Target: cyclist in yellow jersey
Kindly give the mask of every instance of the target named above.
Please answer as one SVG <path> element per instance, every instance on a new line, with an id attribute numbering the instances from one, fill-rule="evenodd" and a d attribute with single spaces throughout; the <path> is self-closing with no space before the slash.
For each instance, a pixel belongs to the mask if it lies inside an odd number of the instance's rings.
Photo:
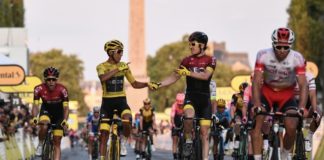
<path id="1" fill-rule="evenodd" d="M 155 130 L 156 132 L 156 126 L 155 119 L 154 108 L 152 108 L 151 104 L 151 100 L 148 98 L 146 98 L 143 102 L 144 106 L 140 109 L 140 131 L 146 131 L 150 134 L 151 146 L 152 150 L 155 150 L 153 143 L 153 135 L 152 135 Z M 142 143 L 141 147 L 141 151 L 142 157 L 145 157 L 145 147 L 147 144 Z M 143 137 L 142 142 L 145 142 L 145 139 L 143 139 L 147 137 Z"/>
<path id="2" fill-rule="evenodd" d="M 97 71 L 102 87 L 103 92 L 102 97 L 102 102 L 100 112 L 100 119 L 112 119 L 114 109 L 117 109 L 119 116 L 123 119 L 128 120 L 132 120 L 131 110 L 127 103 L 125 91 L 124 86 L 124 76 L 128 80 L 132 87 L 138 89 L 146 87 L 152 88 L 152 86 L 157 84 L 153 82 L 148 83 L 146 82 L 140 82 L 136 81 L 131 72 L 128 66 L 128 63 L 122 62 L 120 61 L 123 54 L 124 45 L 120 41 L 116 40 L 112 40 L 105 43 L 104 48 L 109 57 L 106 61 L 101 63 L 96 67 Z M 100 158 L 104 159 L 106 152 L 107 142 L 109 135 L 109 131 L 110 125 L 106 122 L 101 121 L 99 129 L 101 134 L 100 139 Z M 130 135 L 131 123 L 123 123 L 123 134 L 125 138 Z M 121 152 L 122 156 L 127 154 L 125 143 L 122 143 Z"/>

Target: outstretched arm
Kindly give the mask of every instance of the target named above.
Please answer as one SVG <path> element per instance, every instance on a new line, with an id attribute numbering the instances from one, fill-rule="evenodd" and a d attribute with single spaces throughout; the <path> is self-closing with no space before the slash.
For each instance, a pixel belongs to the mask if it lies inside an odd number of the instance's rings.
<path id="1" fill-rule="evenodd" d="M 132 87 L 138 89 L 143 88 L 148 86 L 148 83 L 144 82 L 133 81 L 135 82 L 131 83 Z"/>
<path id="2" fill-rule="evenodd" d="M 159 83 L 161 83 L 160 87 L 163 87 L 168 86 L 174 83 L 178 80 L 179 80 L 181 76 L 178 74 L 174 72 L 170 75 L 170 76 L 166 78 L 162 81 Z"/>

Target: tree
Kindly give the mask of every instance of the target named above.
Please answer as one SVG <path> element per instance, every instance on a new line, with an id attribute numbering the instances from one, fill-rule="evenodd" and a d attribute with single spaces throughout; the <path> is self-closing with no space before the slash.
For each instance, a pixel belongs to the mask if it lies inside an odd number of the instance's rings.
<path id="1" fill-rule="evenodd" d="M 183 58 L 189 55 L 190 51 L 188 45 L 188 35 L 184 35 L 181 41 L 176 42 L 168 44 L 163 46 L 159 49 L 154 57 L 149 56 L 147 60 L 148 68 L 147 67 L 149 77 L 151 78 L 151 81 L 160 81 L 168 76 L 177 68 L 178 68 L 180 63 Z M 172 103 L 175 99 L 175 95 L 179 92 L 184 92 L 186 86 L 185 78 L 183 77 L 177 82 L 169 87 L 162 88 L 154 92 L 150 92 L 150 96 L 153 101 L 157 107 L 155 108 L 159 111 L 163 111 L 166 107 L 170 107 Z M 247 73 L 243 72 L 233 72 L 230 67 L 217 61 L 217 66 L 212 78 L 216 81 L 218 87 L 225 86 L 230 86 L 231 79 L 236 75 L 241 74 Z"/>
<path id="2" fill-rule="evenodd" d="M 0 0 L 0 27 L 24 27 L 24 5 L 23 0 Z"/>
<path id="3" fill-rule="evenodd" d="M 296 36 L 296 41 L 294 47 L 297 51 L 300 51 L 304 55 L 307 60 L 312 61 L 318 65 L 320 71 L 324 71 L 324 51 L 322 47 L 324 40 L 324 0 L 292 0 L 290 6 L 288 10 L 289 16 L 290 14 L 288 26 L 295 32 Z M 317 81 L 318 82 L 317 87 L 319 92 L 323 95 L 324 78 L 324 73 L 319 71 L 319 75 Z M 321 103 L 324 104 L 324 98 Z"/>
<path id="4" fill-rule="evenodd" d="M 60 70 L 59 82 L 66 86 L 68 90 L 69 94 L 69 99 L 78 101 L 80 105 L 79 112 L 82 115 L 86 115 L 88 111 L 88 108 L 84 100 L 84 94 L 80 86 L 80 83 L 83 79 L 83 62 L 75 55 L 69 55 L 63 54 L 62 50 L 53 49 L 46 52 L 38 52 L 30 55 L 30 67 L 32 74 L 43 80 L 43 70 L 48 67 L 52 66 Z"/>

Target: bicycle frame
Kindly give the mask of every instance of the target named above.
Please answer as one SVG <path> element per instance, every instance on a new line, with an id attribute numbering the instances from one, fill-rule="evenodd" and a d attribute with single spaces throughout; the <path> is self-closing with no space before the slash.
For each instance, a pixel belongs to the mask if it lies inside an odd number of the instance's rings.
<path id="1" fill-rule="evenodd" d="M 151 140 L 149 136 L 150 136 L 150 135 L 149 131 L 144 131 L 143 130 L 142 135 L 144 137 L 145 143 L 144 141 L 145 147 L 145 152 L 146 152 L 145 156 L 147 157 L 144 157 L 148 160 L 150 160 L 152 156 Z"/>
<path id="2" fill-rule="evenodd" d="M 224 128 L 221 124 L 221 123 L 216 121 L 216 119 L 213 119 L 212 122 L 213 122 L 211 128 L 212 128 L 212 132 L 214 132 L 214 134 L 212 136 L 214 139 L 215 140 L 215 137 L 218 141 L 218 145 L 217 150 L 218 148 L 217 156 L 217 160 L 223 160 L 224 158 L 224 139 L 222 135 L 222 130 L 223 132 Z M 215 141 L 213 142 L 216 143 Z"/>
<path id="3" fill-rule="evenodd" d="M 54 124 L 48 123 L 47 126 L 48 126 L 46 136 L 43 143 L 42 153 L 41 158 L 42 156 L 42 160 L 49 160 L 54 159 L 54 150 L 53 139 L 53 135 L 52 130 L 55 125 L 56 127 L 56 124 Z"/>
<path id="4" fill-rule="evenodd" d="M 262 115 L 271 116 L 272 118 L 272 122 L 269 139 L 271 139 L 270 143 L 269 152 L 269 159 L 280 160 L 280 148 L 279 131 L 279 127 L 284 125 L 282 123 L 282 122 L 284 118 L 289 117 L 295 117 L 299 118 L 299 121 L 301 120 L 301 122 L 300 122 L 298 122 L 302 124 L 302 118 L 298 113 L 291 113 L 273 112 L 269 112 L 271 113 L 265 112 L 257 112 L 257 115 Z M 303 133 L 298 131 L 299 130 L 301 131 L 302 126 L 299 125 L 297 130 L 297 136 L 298 134 L 303 134 Z M 304 147 L 304 145 L 302 146 L 295 146 L 298 147 Z M 296 153 L 296 150 L 295 152 L 296 154 L 300 154 L 301 153 Z M 305 158 L 302 159 L 305 160 Z M 296 140 L 297 142 L 297 137 Z"/>
<path id="5" fill-rule="evenodd" d="M 131 122 L 128 120 L 123 120 L 118 116 L 117 111 L 118 110 L 114 110 L 113 118 L 111 119 L 102 119 L 103 122 L 105 122 L 109 123 L 111 127 L 110 126 L 109 134 L 110 144 L 109 144 L 107 149 L 108 151 L 106 152 L 109 158 L 109 160 L 120 160 L 120 142 L 119 129 L 122 125 L 120 124 L 123 122 Z"/>

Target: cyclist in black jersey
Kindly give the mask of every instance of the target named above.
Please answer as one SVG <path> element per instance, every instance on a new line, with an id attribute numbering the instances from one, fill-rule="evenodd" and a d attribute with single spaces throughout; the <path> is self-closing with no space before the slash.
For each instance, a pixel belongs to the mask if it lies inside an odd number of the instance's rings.
<path id="1" fill-rule="evenodd" d="M 189 47 L 191 51 L 191 55 L 188 56 L 183 59 L 178 69 L 177 69 L 168 77 L 161 82 L 161 87 L 169 86 L 179 80 L 182 76 L 186 76 L 186 85 L 187 83 L 186 91 L 184 107 L 184 116 L 188 118 L 192 118 L 196 116 L 197 118 L 201 118 L 204 120 L 200 120 L 200 134 L 202 141 L 202 160 L 208 159 L 209 137 L 208 133 L 210 128 L 211 121 L 210 120 L 212 111 L 211 107 L 210 92 L 209 85 L 216 66 L 216 61 L 213 57 L 206 55 L 205 51 L 207 48 L 208 37 L 205 33 L 197 31 L 192 33 L 189 37 Z M 192 119 L 186 119 L 184 122 L 184 133 L 186 141 L 185 146 L 184 154 L 189 157 L 192 144 L 192 130 L 193 126 Z"/>
<path id="2" fill-rule="evenodd" d="M 34 104 L 32 109 L 33 121 L 34 125 L 38 123 L 40 127 L 39 134 L 39 143 L 37 148 L 36 155 L 41 156 L 42 152 L 42 148 L 43 142 L 45 138 L 47 130 L 47 124 L 51 123 L 52 124 L 56 124 L 53 129 L 53 133 L 54 139 L 53 137 L 54 151 L 54 159 L 60 159 L 61 153 L 60 147 L 61 141 L 63 134 L 63 129 L 67 130 L 68 126 L 67 121 L 69 112 L 69 108 L 68 106 L 69 102 L 67 89 L 61 84 L 57 82 L 59 75 L 59 70 L 53 67 L 49 67 L 44 70 L 43 74 L 45 82 L 39 85 L 34 88 Z M 39 111 L 38 106 L 41 104 L 40 113 Z M 39 118 L 37 118 L 38 112 L 39 114 Z M 40 98 L 43 101 L 40 103 Z"/>

